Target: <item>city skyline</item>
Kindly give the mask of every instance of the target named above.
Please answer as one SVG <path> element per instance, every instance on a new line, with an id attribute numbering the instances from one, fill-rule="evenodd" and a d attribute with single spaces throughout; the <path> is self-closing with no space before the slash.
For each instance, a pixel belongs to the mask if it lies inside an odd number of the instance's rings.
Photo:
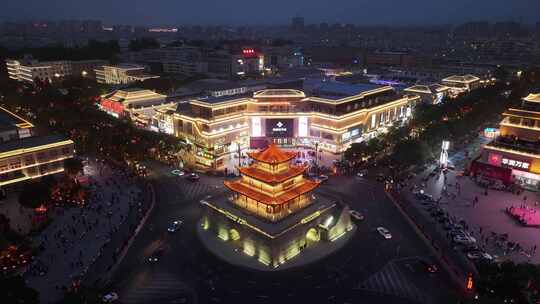
<path id="1" fill-rule="evenodd" d="M 350 23 L 360 25 L 385 25 L 392 26 L 453 24 L 481 20 L 493 22 L 502 21 L 514 21 L 528 23 L 537 23 L 539 19 L 534 12 L 540 10 L 540 2 L 533 3 L 526 0 L 508 2 L 500 0 L 490 1 L 487 8 L 486 1 L 473 2 L 462 0 L 446 3 L 418 0 L 401 3 L 344 0 L 338 5 L 330 5 L 322 0 L 310 1 L 308 5 L 302 1 L 291 3 L 279 0 L 262 11 L 260 6 L 246 0 L 235 0 L 227 2 L 217 2 L 210 0 L 203 0 L 187 5 L 167 0 L 160 0 L 150 3 L 138 0 L 127 2 L 122 0 L 112 3 L 102 0 L 85 3 L 63 0 L 43 1 L 27 1 L 6 3 L 0 17 L 0 21 L 43 20 L 96 19 L 108 24 L 129 24 L 145 26 L 160 25 L 186 25 L 190 24 L 211 25 L 255 25 L 288 24 L 293 16 L 303 16 L 306 24 L 321 23 Z M 266 15 L 262 19 L 261 14 Z"/>

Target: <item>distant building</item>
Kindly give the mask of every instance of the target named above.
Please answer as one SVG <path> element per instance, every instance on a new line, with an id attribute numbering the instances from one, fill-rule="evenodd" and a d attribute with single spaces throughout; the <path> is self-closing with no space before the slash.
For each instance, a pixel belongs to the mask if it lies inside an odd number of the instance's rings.
<path id="1" fill-rule="evenodd" d="M 111 84 L 127 84 L 139 81 L 143 81 L 149 79 L 155 78 L 159 78 L 159 76 L 148 74 L 145 71 L 145 67 L 140 65 L 134 64 L 122 64 L 114 66 L 106 65 L 95 69 L 96 79 L 98 83 Z"/>
<path id="2" fill-rule="evenodd" d="M 149 124 L 152 117 L 157 109 L 173 105 L 175 103 L 168 100 L 166 95 L 159 94 L 150 90 L 135 88 L 130 88 L 126 89 L 118 90 L 106 95 L 102 96 L 99 106 L 102 110 L 113 116 L 120 118 L 125 117 L 130 117 L 138 126 L 146 126 Z"/>
<path id="3" fill-rule="evenodd" d="M 423 103 L 430 104 L 438 104 L 442 102 L 445 97 L 449 96 L 449 92 L 450 88 L 446 86 L 438 84 L 433 84 L 429 85 L 415 85 L 411 87 L 404 89 L 404 92 L 419 95 Z"/>
<path id="4" fill-rule="evenodd" d="M 260 75 L 264 73 L 264 55 L 261 51 L 254 48 L 248 47 L 231 51 L 225 50 L 212 51 L 206 54 L 206 59 L 208 63 L 208 73 L 215 77 L 224 77 L 228 78 L 233 77 L 243 77 L 247 76 Z"/>
<path id="5" fill-rule="evenodd" d="M 407 67 L 416 65 L 416 57 L 408 53 L 402 52 L 376 52 L 374 53 L 370 53 L 366 54 L 366 57 L 365 61 L 368 66 L 373 66 L 377 65 L 386 66 L 392 66 Z"/>
<path id="6" fill-rule="evenodd" d="M 294 31 L 303 31 L 305 26 L 305 22 L 303 17 L 296 16 L 298 17 L 292 17 L 291 28 Z"/>
<path id="7" fill-rule="evenodd" d="M 469 92 L 473 90 L 481 87 L 481 79 L 473 75 L 453 75 L 442 79 L 442 84 L 450 88 L 451 94 L 456 95 L 466 92 Z"/>
<path id="8" fill-rule="evenodd" d="M 10 78 L 18 81 L 27 82 L 34 82 L 37 78 L 41 81 L 52 82 L 65 77 L 75 76 L 76 77 L 87 77 L 94 78 L 95 76 L 94 69 L 108 63 L 104 60 L 93 60 L 71 61 L 66 60 L 58 61 L 48 61 L 40 62 L 30 57 L 26 57 L 20 60 L 6 59 L 6 65 L 9 77 Z"/>
<path id="9" fill-rule="evenodd" d="M 536 191 L 540 188 L 540 132 L 538 127 L 540 126 L 540 93 L 530 94 L 524 98 L 521 105 L 506 110 L 503 114 L 503 119 L 500 123 L 499 136 L 491 142 L 484 146 L 483 152 L 479 158 L 475 160 L 471 166 L 471 172 L 475 175 L 500 180 L 506 184 L 515 183 Z"/>
<path id="10" fill-rule="evenodd" d="M 135 52 L 127 52 L 121 55 L 121 60 L 128 62 L 133 62 L 152 65 L 157 64 L 161 66 L 161 72 L 168 74 L 182 74 L 186 75 L 203 74 L 208 73 L 208 63 L 203 60 L 203 55 L 200 48 L 194 47 L 183 46 L 181 47 L 173 47 L 150 49 L 143 50 Z"/>
<path id="11" fill-rule="evenodd" d="M 4 108 L 0 107 L 0 187 L 44 176 L 62 172 L 64 171 L 63 163 L 65 159 L 72 158 L 74 154 L 74 142 L 61 136 L 54 135 L 36 136 L 33 133 L 33 124 Z"/>

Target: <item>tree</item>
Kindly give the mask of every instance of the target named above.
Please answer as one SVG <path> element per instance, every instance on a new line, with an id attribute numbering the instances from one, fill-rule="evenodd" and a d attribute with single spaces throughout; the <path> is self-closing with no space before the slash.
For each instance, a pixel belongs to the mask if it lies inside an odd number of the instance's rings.
<path id="1" fill-rule="evenodd" d="M 27 286 L 22 276 L 14 276 L 12 277 L 4 278 L 0 279 L 0 285 L 4 291 L 2 294 L 2 302 L 5 303 L 34 304 L 39 303 L 39 293 L 35 290 Z"/>
<path id="2" fill-rule="evenodd" d="M 394 147 L 392 153 L 391 158 L 395 163 L 403 166 L 407 166 L 419 164 L 425 162 L 429 157 L 429 149 L 427 145 L 423 142 L 416 139 L 409 139 L 398 142 Z"/>
<path id="3" fill-rule="evenodd" d="M 50 200 L 51 196 L 51 185 L 45 181 L 41 180 L 42 181 L 32 181 L 25 184 L 19 196 L 19 202 L 23 207 L 30 208 L 36 208 L 46 203 Z"/>
<path id="4" fill-rule="evenodd" d="M 516 264 L 512 262 L 508 261 L 500 264 L 492 263 L 481 263 L 478 268 L 480 275 L 478 280 L 476 290 L 479 292 L 481 300 L 484 297 L 502 302 L 515 303 L 535 303 L 539 300 L 538 293 L 540 286 L 540 268 L 536 265 L 525 263 Z"/>
<path id="5" fill-rule="evenodd" d="M 75 176 L 81 172 L 82 172 L 84 166 L 81 159 L 77 158 L 69 158 L 65 160 L 64 161 L 64 168 L 67 175 L 71 176 Z"/>
<path id="6" fill-rule="evenodd" d="M 152 38 L 145 37 L 141 38 L 138 38 L 130 41 L 129 45 L 129 49 L 132 51 L 139 51 L 145 49 L 150 49 L 159 48 L 160 46 L 159 42 L 156 39 Z"/>

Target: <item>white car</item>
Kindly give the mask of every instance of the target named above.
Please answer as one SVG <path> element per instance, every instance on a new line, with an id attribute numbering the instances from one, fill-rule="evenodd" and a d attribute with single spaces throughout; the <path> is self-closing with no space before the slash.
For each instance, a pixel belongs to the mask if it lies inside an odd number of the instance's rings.
<path id="1" fill-rule="evenodd" d="M 357 220 L 361 221 L 364 220 L 364 216 L 359 212 L 355 210 L 349 210 L 349 212 L 350 216 L 351 216 Z"/>
<path id="2" fill-rule="evenodd" d="M 462 244 L 471 244 L 476 243 L 476 239 L 473 237 L 465 235 L 456 235 L 453 239 L 454 242 Z"/>
<path id="3" fill-rule="evenodd" d="M 389 230 L 383 227 L 378 227 L 377 230 L 379 233 L 380 234 L 386 239 L 391 239 L 392 237 L 392 236 Z"/>
<path id="4" fill-rule="evenodd" d="M 493 258 L 490 254 L 480 251 L 471 251 L 467 253 L 467 257 L 470 259 L 474 260 L 478 259 L 493 260 Z"/>
<path id="5" fill-rule="evenodd" d="M 173 223 L 169 226 L 167 230 L 168 232 L 173 233 L 177 231 L 183 223 L 183 221 L 181 220 L 175 220 L 177 221 L 173 221 Z"/>
<path id="6" fill-rule="evenodd" d="M 103 295 L 102 302 L 107 303 L 111 303 L 119 299 L 119 297 L 117 293 L 113 292 Z"/>
<path id="7" fill-rule="evenodd" d="M 176 170 L 172 170 L 171 173 L 172 174 L 177 176 L 181 176 L 185 175 L 185 172 L 181 170 L 175 169 Z"/>
<path id="8" fill-rule="evenodd" d="M 315 179 L 319 180 L 322 184 L 322 182 L 326 182 L 329 178 L 328 176 L 324 175 L 320 175 Z"/>

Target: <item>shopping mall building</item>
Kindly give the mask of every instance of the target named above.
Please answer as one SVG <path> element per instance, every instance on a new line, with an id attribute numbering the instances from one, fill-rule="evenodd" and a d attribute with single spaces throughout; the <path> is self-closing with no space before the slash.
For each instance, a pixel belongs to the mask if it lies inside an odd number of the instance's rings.
<path id="1" fill-rule="evenodd" d="M 412 115 L 413 107 L 421 98 L 417 95 L 407 95 L 399 94 L 390 86 L 363 85 L 353 94 L 343 94 L 319 90 L 307 96 L 303 91 L 291 89 L 267 89 L 242 95 L 200 98 L 176 105 L 174 109 L 159 109 L 154 117 L 153 122 L 160 131 L 176 135 L 192 145 L 197 164 L 211 168 L 218 169 L 224 165 L 224 161 L 240 150 L 261 148 L 272 142 L 282 147 L 315 147 L 333 153 L 340 153 L 346 150 L 351 143 L 362 141 L 385 131 L 387 127 L 406 120 Z"/>
<path id="2" fill-rule="evenodd" d="M 503 119 L 500 124 L 500 135 L 491 142 L 485 146 L 483 151 L 480 157 L 471 164 L 471 171 L 474 175 L 478 175 L 500 180 L 507 184 L 512 183 L 516 183 L 528 188 L 539 189 L 540 187 L 540 94 L 530 94 L 522 100 L 522 104 L 518 107 L 509 109 L 503 113 Z"/>

